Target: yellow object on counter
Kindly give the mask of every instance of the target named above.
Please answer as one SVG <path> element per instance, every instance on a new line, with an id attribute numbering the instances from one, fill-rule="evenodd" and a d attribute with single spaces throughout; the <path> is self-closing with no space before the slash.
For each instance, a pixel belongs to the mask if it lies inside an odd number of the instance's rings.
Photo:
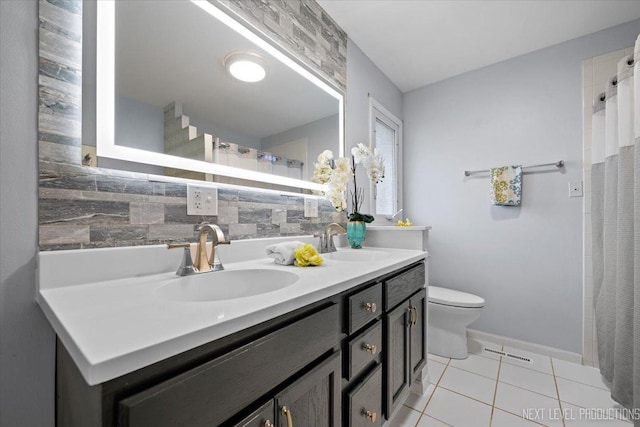
<path id="1" fill-rule="evenodd" d="M 402 220 L 398 220 L 396 226 L 404 227 L 413 226 L 413 223 L 408 219 L 410 218 L 406 218 L 404 222 Z"/>
<path id="2" fill-rule="evenodd" d="M 294 264 L 299 267 L 314 266 L 318 266 L 322 264 L 323 260 L 322 256 L 318 253 L 315 247 L 311 244 L 305 244 L 297 247 L 294 251 L 295 260 Z"/>

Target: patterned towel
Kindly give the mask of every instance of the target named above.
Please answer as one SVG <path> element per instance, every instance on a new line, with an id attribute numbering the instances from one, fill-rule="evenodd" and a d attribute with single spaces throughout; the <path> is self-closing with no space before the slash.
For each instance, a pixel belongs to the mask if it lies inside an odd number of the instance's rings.
<path id="1" fill-rule="evenodd" d="M 518 166 L 507 166 L 491 168 L 490 175 L 492 202 L 494 205 L 509 206 L 519 206 L 521 202 L 522 167 Z"/>

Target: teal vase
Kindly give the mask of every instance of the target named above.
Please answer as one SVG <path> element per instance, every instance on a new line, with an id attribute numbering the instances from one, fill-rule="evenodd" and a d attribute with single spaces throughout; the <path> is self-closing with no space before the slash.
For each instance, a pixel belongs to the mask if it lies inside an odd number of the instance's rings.
<path id="1" fill-rule="evenodd" d="M 366 223 L 362 221 L 348 221 L 347 224 L 347 238 L 352 249 L 357 249 L 361 248 L 365 240 L 366 236 Z"/>

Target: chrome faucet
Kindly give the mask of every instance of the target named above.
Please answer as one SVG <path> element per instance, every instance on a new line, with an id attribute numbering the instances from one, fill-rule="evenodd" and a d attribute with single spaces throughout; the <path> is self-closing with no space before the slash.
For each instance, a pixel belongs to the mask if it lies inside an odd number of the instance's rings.
<path id="1" fill-rule="evenodd" d="M 215 254 L 216 246 L 223 244 L 230 244 L 230 241 L 226 240 L 223 232 L 218 225 L 204 223 L 196 230 L 199 232 L 196 259 L 195 264 L 192 260 L 190 248 L 191 243 L 168 244 L 167 249 L 184 248 L 184 252 L 182 261 L 176 273 L 178 276 L 185 276 L 200 273 L 223 270 L 224 268 L 220 262 L 215 260 Z M 209 234 L 213 239 L 211 253 L 207 256 L 207 243 Z"/>
<path id="2" fill-rule="evenodd" d="M 331 223 L 327 225 L 323 233 L 317 233 L 313 236 L 319 238 L 320 248 L 320 253 L 324 253 L 335 252 L 337 251 L 333 240 L 333 236 L 342 233 L 346 233 L 346 230 L 340 224 L 336 223 Z M 337 229 L 339 231 L 334 231 Z"/>

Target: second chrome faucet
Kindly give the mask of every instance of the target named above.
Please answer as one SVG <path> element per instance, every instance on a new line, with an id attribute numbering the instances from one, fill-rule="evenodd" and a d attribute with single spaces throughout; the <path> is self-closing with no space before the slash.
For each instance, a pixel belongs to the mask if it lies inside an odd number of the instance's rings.
<path id="1" fill-rule="evenodd" d="M 319 243 L 320 243 L 319 247 L 320 253 L 324 253 L 335 252 L 337 251 L 332 237 L 338 234 L 347 233 L 344 227 L 337 223 L 329 223 L 325 228 L 324 233 L 318 233 L 314 234 L 314 237 L 318 237 L 320 239 Z"/>

